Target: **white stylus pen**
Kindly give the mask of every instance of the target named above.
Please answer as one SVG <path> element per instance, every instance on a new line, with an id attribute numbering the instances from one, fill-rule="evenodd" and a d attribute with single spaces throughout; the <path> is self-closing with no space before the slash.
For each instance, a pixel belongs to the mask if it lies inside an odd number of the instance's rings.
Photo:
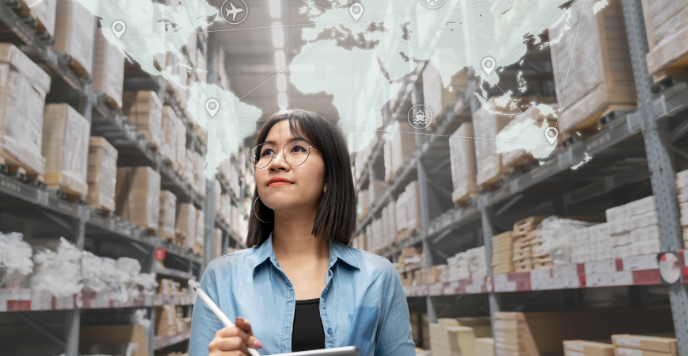
<path id="1" fill-rule="evenodd" d="M 200 287 L 200 286 L 197 282 L 193 280 L 189 280 L 188 283 L 197 294 L 225 326 L 226 327 L 234 327 L 234 325 L 228 318 Z M 248 348 L 249 353 L 253 356 L 260 356 L 256 349 Z"/>

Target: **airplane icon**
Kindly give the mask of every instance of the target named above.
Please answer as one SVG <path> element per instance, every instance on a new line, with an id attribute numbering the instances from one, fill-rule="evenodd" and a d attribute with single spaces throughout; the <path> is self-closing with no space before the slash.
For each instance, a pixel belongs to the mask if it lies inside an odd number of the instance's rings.
<path id="1" fill-rule="evenodd" d="M 241 8 L 236 8 L 231 1 L 229 3 L 231 7 L 231 10 L 227 9 L 225 9 L 226 11 L 226 16 L 232 15 L 232 21 L 235 21 L 236 15 L 241 12 L 243 12 L 243 9 Z"/>

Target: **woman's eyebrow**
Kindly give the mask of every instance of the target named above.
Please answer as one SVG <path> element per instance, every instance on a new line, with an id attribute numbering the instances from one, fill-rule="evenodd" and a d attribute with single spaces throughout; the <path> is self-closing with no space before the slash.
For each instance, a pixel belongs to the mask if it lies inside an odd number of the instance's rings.
<path id="1" fill-rule="evenodd" d="M 303 137 L 299 136 L 297 137 L 293 137 L 286 143 L 291 143 L 291 142 L 300 140 L 308 142 L 310 145 L 310 142 Z M 276 141 L 271 140 L 267 140 L 262 143 L 266 143 L 276 146 Z"/>

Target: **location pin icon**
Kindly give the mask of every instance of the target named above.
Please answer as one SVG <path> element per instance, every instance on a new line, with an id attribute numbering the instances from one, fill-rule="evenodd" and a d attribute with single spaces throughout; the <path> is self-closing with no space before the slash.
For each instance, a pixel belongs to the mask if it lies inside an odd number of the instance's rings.
<path id="1" fill-rule="evenodd" d="M 490 57 L 486 57 L 482 62 L 482 66 L 485 72 L 489 75 L 494 71 L 496 64 L 494 59 Z"/>
<path id="2" fill-rule="evenodd" d="M 218 112 L 219 108 L 219 103 L 218 101 L 214 99 L 211 99 L 206 102 L 206 108 L 211 117 L 212 117 Z"/>
<path id="3" fill-rule="evenodd" d="M 358 21 L 361 16 L 363 12 L 363 8 L 361 4 L 357 3 L 354 3 L 350 8 L 350 12 L 355 21 Z"/>
<path id="4" fill-rule="evenodd" d="M 125 23 L 121 21 L 116 21 L 112 24 L 112 28 L 113 32 L 117 38 L 120 38 L 125 31 L 126 27 Z"/>
<path id="5" fill-rule="evenodd" d="M 554 144 L 556 142 L 558 135 L 558 131 L 556 128 L 552 127 L 548 127 L 545 132 L 545 137 L 546 137 L 550 144 Z"/>

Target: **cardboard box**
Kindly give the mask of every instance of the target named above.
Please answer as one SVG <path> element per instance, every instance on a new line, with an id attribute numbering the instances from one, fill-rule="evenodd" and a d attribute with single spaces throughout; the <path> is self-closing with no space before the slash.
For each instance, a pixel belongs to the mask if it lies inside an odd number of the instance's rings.
<path id="1" fill-rule="evenodd" d="M 174 240 L 176 235 L 175 232 L 176 206 L 176 196 L 171 191 L 165 190 L 160 191 L 160 210 L 158 224 L 158 236 L 165 239 Z"/>
<path id="2" fill-rule="evenodd" d="M 78 195 L 82 200 L 86 197 L 88 190 L 87 178 L 90 126 L 90 122 L 82 116 L 68 104 L 48 104 L 45 108 L 45 114 L 43 128 L 42 155 L 46 158 L 45 182 L 49 189 L 58 189 L 70 194 Z"/>
<path id="3" fill-rule="evenodd" d="M 475 341 L 475 354 L 482 356 L 494 356 L 495 348 L 494 338 L 486 337 L 488 338 L 477 338 Z"/>
<path id="4" fill-rule="evenodd" d="M 80 3 L 76 1 L 68 0 L 57 0 L 55 30 L 54 37 L 56 44 L 52 46 L 52 50 L 58 52 L 64 52 L 72 58 L 72 67 L 78 74 L 91 74 L 93 69 L 94 45 L 96 25 L 96 17 Z"/>
<path id="5" fill-rule="evenodd" d="M 215 227 L 214 232 L 214 253 L 213 258 L 217 258 L 223 255 L 222 246 L 223 248 L 223 234 L 221 229 Z"/>
<path id="6" fill-rule="evenodd" d="M 388 182 L 392 181 L 396 173 L 410 157 L 416 148 L 415 130 L 409 123 L 399 123 L 391 126 L 387 131 L 393 131 L 385 134 L 384 151 L 385 173 L 385 178 Z"/>
<path id="7" fill-rule="evenodd" d="M 119 167 L 117 170 L 117 178 L 115 194 L 116 204 L 116 209 L 115 214 L 132 223 L 139 226 L 144 229 L 152 231 L 157 231 L 159 222 L 160 206 L 160 186 L 161 182 L 160 175 L 150 167 Z"/>
<path id="8" fill-rule="evenodd" d="M 91 349 L 94 345 L 120 344 L 133 343 L 139 345 L 131 356 L 149 356 L 147 337 L 143 326 L 139 324 L 133 324 L 131 325 L 86 326 L 81 326 L 79 330 L 79 348 L 80 354 L 92 354 Z"/>
<path id="9" fill-rule="evenodd" d="M 456 131 L 449 140 L 451 170 L 453 186 L 452 200 L 456 204 L 460 203 L 471 197 L 477 196 L 479 192 L 477 181 L 477 166 L 475 148 L 474 132 L 472 123 L 463 123 Z"/>
<path id="10" fill-rule="evenodd" d="M 176 168 L 182 173 L 186 168 L 186 152 L 187 154 L 186 145 L 186 138 L 187 130 L 185 125 L 181 118 L 177 118 L 175 121 L 176 129 L 175 129 L 177 137 L 176 150 Z"/>
<path id="11" fill-rule="evenodd" d="M 99 208 L 107 212 L 114 212 L 116 207 L 115 202 L 115 194 L 118 152 L 107 140 L 101 137 L 90 137 L 89 141 L 87 178 L 88 188 L 88 193 L 86 201 L 87 205 Z"/>
<path id="12" fill-rule="evenodd" d="M 155 92 L 151 91 L 126 91 L 123 93 L 122 106 L 122 110 L 128 117 L 131 123 L 135 125 L 138 131 L 142 133 L 147 141 L 157 148 L 161 147 L 163 140 L 163 134 L 161 125 L 162 119 L 162 111 L 163 105 Z"/>
<path id="13" fill-rule="evenodd" d="M 175 229 L 182 233 L 182 240 L 177 242 L 182 246 L 192 249 L 195 245 L 196 231 L 196 209 L 194 205 L 190 203 L 182 203 L 177 205 L 176 222 Z"/>
<path id="14" fill-rule="evenodd" d="M 159 151 L 162 157 L 170 161 L 173 166 L 177 163 L 177 146 L 179 143 L 179 137 L 177 130 L 181 128 L 178 123 L 179 119 L 172 107 L 165 105 L 162 110 L 161 122 L 162 138 L 160 148 L 159 146 Z"/>
<path id="15" fill-rule="evenodd" d="M 476 138 L 480 136 L 481 140 L 475 140 L 475 147 L 477 170 L 477 183 L 479 187 L 489 186 L 495 183 L 500 179 L 506 176 L 510 172 L 502 165 L 502 155 L 497 150 L 496 137 L 502 130 L 515 116 L 519 111 L 511 109 L 507 109 L 508 104 L 503 106 L 497 104 L 495 98 L 488 99 L 489 110 L 483 107 L 477 110 L 473 116 L 474 133 Z M 504 115 L 492 113 L 495 112 L 505 113 Z"/>
<path id="16" fill-rule="evenodd" d="M 96 35 L 95 60 L 93 72 L 93 90 L 104 93 L 110 99 L 108 102 L 112 107 L 121 108 L 122 104 L 123 83 L 124 73 L 124 55 L 117 47 L 109 42 L 103 34 L 102 29 L 98 29 Z"/>
<path id="17" fill-rule="evenodd" d="M 643 0 L 642 4 L 649 47 L 650 52 L 646 55 L 648 70 L 653 75 L 655 82 L 671 75 L 682 82 L 687 77 L 686 64 L 688 52 L 688 41 L 685 40 L 688 33 L 688 2 L 684 0 Z"/>
<path id="18" fill-rule="evenodd" d="M 672 353 L 674 354 L 678 352 L 677 339 L 672 337 L 646 336 L 640 335 L 621 334 L 617 335 L 612 335 L 612 340 L 615 347 L 620 347 L 645 350 L 650 351 L 654 351 L 666 353 Z"/>
<path id="19" fill-rule="evenodd" d="M 44 0 L 40 2 L 22 1 L 19 2 L 20 8 L 20 14 L 23 16 L 32 16 L 37 22 L 36 26 L 37 28 L 37 33 L 46 33 L 53 37 L 54 37 L 55 31 L 56 10 L 57 0 Z"/>
<path id="20" fill-rule="evenodd" d="M 156 307 L 155 318 L 155 336 L 172 336 L 180 332 L 177 321 L 177 313 L 176 309 L 174 305 L 165 305 L 160 307 Z"/>
<path id="21" fill-rule="evenodd" d="M 616 109 L 635 109 L 637 100 L 621 0 L 609 0 L 607 6 L 601 11 L 594 13 L 595 2 L 576 2 L 569 9 L 570 18 L 566 21 L 561 21 L 549 30 L 550 39 L 561 37 L 561 41 L 552 44 L 551 51 L 553 70 L 558 102 L 562 108 L 559 124 L 559 132 L 566 133 L 581 129 L 597 127 L 597 120 L 608 111 Z M 579 27 L 576 31 L 587 35 L 575 36 L 570 30 L 563 34 L 566 25 L 580 23 Z M 562 90 L 566 84 L 566 91 Z"/>
<path id="22" fill-rule="evenodd" d="M 193 150 L 194 168 L 194 176 L 196 191 L 196 193 L 205 198 L 206 192 L 206 178 L 205 173 L 206 165 L 205 158 L 199 153 Z"/>
<path id="23" fill-rule="evenodd" d="M 669 353 L 653 351 L 630 348 L 616 346 L 614 350 L 616 356 L 678 356 L 678 353 Z"/>
<path id="24" fill-rule="evenodd" d="M 45 96 L 50 90 L 51 77 L 46 73 L 14 45 L 6 43 L 0 43 L 0 158 L 5 158 L 5 163 L 22 167 L 29 173 L 37 175 L 43 175 L 45 171 L 45 159 L 42 155 L 42 135 L 43 129 Z"/>
<path id="25" fill-rule="evenodd" d="M 205 216 L 203 210 L 196 210 L 196 222 L 195 226 L 196 228 L 195 239 L 192 246 L 190 241 L 190 247 L 195 254 L 203 255 L 204 251 L 204 235 L 205 237 L 204 229 L 205 225 L 204 222 Z"/>
<path id="26" fill-rule="evenodd" d="M 614 355 L 614 347 L 612 344 L 606 343 L 588 341 L 578 340 L 567 340 L 563 342 L 564 348 L 566 352 L 573 351 L 586 354 L 584 355 L 593 355 L 610 356 Z"/>
<path id="27" fill-rule="evenodd" d="M 457 93 L 462 90 L 465 90 L 468 86 L 467 70 L 462 69 L 451 77 L 450 83 L 446 88 L 443 84 L 439 69 L 430 60 L 424 67 L 422 77 L 424 104 L 431 110 L 435 120 L 443 113 L 447 106 L 456 104 L 458 102 Z"/>

